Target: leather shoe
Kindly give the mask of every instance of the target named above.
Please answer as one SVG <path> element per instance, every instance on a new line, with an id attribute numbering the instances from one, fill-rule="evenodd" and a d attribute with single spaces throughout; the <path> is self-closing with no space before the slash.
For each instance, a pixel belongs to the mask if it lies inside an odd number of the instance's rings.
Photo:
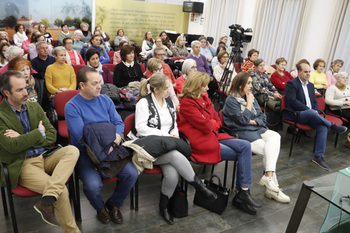
<path id="1" fill-rule="evenodd" d="M 54 209 L 54 205 L 52 204 L 46 204 L 42 201 L 44 200 L 42 199 L 34 205 L 34 209 L 39 213 L 44 221 L 50 225 L 57 227 L 61 226 L 60 225 L 55 216 Z"/>
<path id="2" fill-rule="evenodd" d="M 333 123 L 330 128 L 331 129 L 336 132 L 340 134 L 342 134 L 346 132 L 347 131 L 347 127 L 338 125 Z"/>
<path id="3" fill-rule="evenodd" d="M 312 159 L 312 162 L 316 164 L 323 169 L 328 171 L 330 169 L 329 167 L 325 162 L 323 158 L 324 157 L 320 157 L 316 156 Z"/>
<path id="4" fill-rule="evenodd" d="M 121 224 L 123 223 L 123 218 L 121 213 L 119 207 L 114 205 L 108 201 L 107 201 L 105 205 L 107 210 L 109 211 L 109 214 L 110 218 L 114 223 Z"/>
<path id="5" fill-rule="evenodd" d="M 97 217 L 103 224 L 107 224 L 110 223 L 111 218 L 110 217 L 105 208 L 101 209 L 103 210 L 97 211 Z"/>
<path id="6" fill-rule="evenodd" d="M 261 206 L 262 205 L 258 203 L 251 197 L 250 193 L 250 190 L 249 189 L 247 190 L 243 190 L 241 189 L 236 196 L 238 197 L 236 198 L 243 202 L 254 207 L 260 208 Z"/>
<path id="7" fill-rule="evenodd" d="M 236 194 L 232 201 L 232 205 L 241 210 L 251 215 L 256 215 L 257 211 L 251 206 L 241 200 L 237 197 L 239 195 L 237 194 Z"/>

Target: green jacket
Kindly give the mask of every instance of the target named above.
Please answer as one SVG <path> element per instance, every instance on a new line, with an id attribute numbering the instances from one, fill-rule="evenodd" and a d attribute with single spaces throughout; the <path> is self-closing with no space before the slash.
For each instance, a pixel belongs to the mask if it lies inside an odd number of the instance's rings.
<path id="1" fill-rule="evenodd" d="M 39 104 L 34 102 L 27 102 L 26 105 L 32 131 L 24 135 L 24 130 L 22 124 L 8 104 L 3 100 L 0 105 L 0 161 L 8 165 L 8 169 L 10 174 L 11 187 L 15 188 L 18 182 L 18 179 L 25 159 L 27 154 L 27 149 L 31 147 L 37 148 L 42 147 L 49 148 L 51 144 L 56 141 L 56 130 L 50 123 L 43 110 Z M 11 138 L 4 136 L 4 134 L 7 129 L 11 129 L 21 134 L 19 137 Z M 46 139 L 43 138 L 42 135 L 38 129 L 39 122 L 41 119 L 46 130 Z M 5 181 L 2 168 L 1 169 L 0 177 L 1 181 L 1 186 L 5 186 Z"/>

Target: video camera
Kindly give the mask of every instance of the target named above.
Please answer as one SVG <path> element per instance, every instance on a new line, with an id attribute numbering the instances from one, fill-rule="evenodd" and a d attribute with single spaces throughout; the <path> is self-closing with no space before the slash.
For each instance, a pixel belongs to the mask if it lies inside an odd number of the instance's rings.
<path id="1" fill-rule="evenodd" d="M 245 29 L 240 25 L 238 24 L 234 24 L 228 27 L 232 30 L 230 32 L 230 36 L 232 39 L 231 45 L 233 45 L 240 44 L 244 42 L 246 43 L 250 43 L 252 39 L 252 35 L 246 34 L 247 33 L 251 33 L 253 29 L 249 28 Z"/>

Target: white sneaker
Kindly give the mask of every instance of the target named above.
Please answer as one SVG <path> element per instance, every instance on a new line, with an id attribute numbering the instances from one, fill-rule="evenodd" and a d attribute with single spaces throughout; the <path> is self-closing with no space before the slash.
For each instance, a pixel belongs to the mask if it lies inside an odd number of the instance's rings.
<path id="1" fill-rule="evenodd" d="M 264 175 L 263 176 L 260 180 L 260 182 L 259 180 L 260 185 L 264 186 L 268 189 L 274 192 L 278 193 L 280 190 L 279 188 L 275 183 L 273 179 L 273 177 L 268 177 Z"/>
<path id="2" fill-rule="evenodd" d="M 271 191 L 268 189 L 267 188 L 265 193 L 266 197 L 271 198 L 269 199 L 274 199 L 278 202 L 283 203 L 289 203 L 290 201 L 290 197 L 286 195 L 280 190 L 278 191 L 280 192 L 275 192 Z"/>

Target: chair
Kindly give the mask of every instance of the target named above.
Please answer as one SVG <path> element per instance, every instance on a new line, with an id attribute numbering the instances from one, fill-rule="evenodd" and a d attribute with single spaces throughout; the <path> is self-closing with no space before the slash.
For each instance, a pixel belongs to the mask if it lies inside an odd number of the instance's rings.
<path id="1" fill-rule="evenodd" d="M 297 131 L 297 133 L 296 142 L 300 140 L 300 136 L 301 136 L 300 130 L 309 131 L 315 130 L 311 127 L 311 126 L 303 124 L 297 123 L 298 118 L 297 114 L 293 111 L 289 109 L 285 108 L 286 104 L 285 96 L 283 96 L 281 102 L 281 116 L 284 122 L 290 125 L 293 125 Z M 294 121 L 285 119 L 283 117 L 283 113 L 286 111 L 290 112 L 294 114 Z M 295 135 L 293 132 L 290 148 L 289 157 L 291 156 L 293 146 Z"/>
<path id="2" fill-rule="evenodd" d="M 275 69 L 276 70 L 277 70 L 277 66 L 274 64 L 270 66 Z"/>
<path id="3" fill-rule="evenodd" d="M 130 114 L 124 121 L 124 138 L 127 138 L 127 134 L 131 131 L 135 121 L 135 114 Z M 154 164 L 153 169 L 144 169 L 143 173 L 150 174 L 162 174 L 162 171 L 160 167 Z M 135 184 L 135 209 L 137 212 L 138 208 L 138 179 Z M 131 192 L 131 199 L 133 195 L 133 189 Z M 133 201 L 132 202 L 133 204 Z"/>
<path id="4" fill-rule="evenodd" d="M 110 59 L 110 62 L 107 64 L 113 64 L 113 60 L 114 54 L 116 52 L 112 51 L 108 51 L 107 53 Z"/>
<path id="5" fill-rule="evenodd" d="M 114 72 L 114 67 L 115 69 L 116 64 L 112 64 L 109 63 L 107 64 L 102 65 L 106 67 L 112 72 Z"/>
<path id="6" fill-rule="evenodd" d="M 139 64 L 141 68 L 142 73 L 145 74 L 146 70 L 144 64 L 140 63 Z"/>
<path id="7" fill-rule="evenodd" d="M 2 101 L 2 96 L 0 94 L 0 104 Z"/>
<path id="8" fill-rule="evenodd" d="M 77 75 L 79 70 L 87 65 L 74 65 L 73 68 L 76 75 Z"/>
<path id="9" fill-rule="evenodd" d="M 239 62 L 235 62 L 234 64 L 235 70 L 237 73 L 240 71 L 241 67 Z"/>

